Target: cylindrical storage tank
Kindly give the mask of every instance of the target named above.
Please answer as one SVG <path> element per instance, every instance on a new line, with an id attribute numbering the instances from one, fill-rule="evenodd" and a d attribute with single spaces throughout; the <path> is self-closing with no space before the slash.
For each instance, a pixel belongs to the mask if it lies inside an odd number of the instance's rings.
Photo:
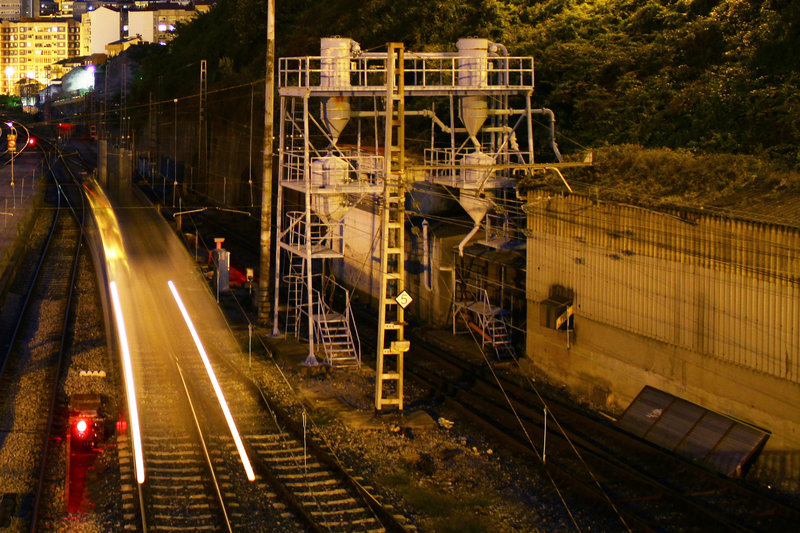
<path id="1" fill-rule="evenodd" d="M 328 155 L 324 157 L 312 160 L 311 165 L 311 186 L 331 188 L 346 183 L 348 178 L 349 170 L 349 165 L 346 160 L 334 155 Z"/>
<path id="2" fill-rule="evenodd" d="M 465 167 L 461 169 L 461 174 L 462 182 L 461 187 L 464 189 L 477 189 L 486 178 L 490 171 L 490 166 L 494 164 L 494 159 L 489 155 L 479 151 L 466 154 L 461 161 L 461 165 Z M 486 168 L 468 168 L 468 167 L 480 166 Z"/>
<path id="3" fill-rule="evenodd" d="M 325 189 L 333 189 L 337 186 L 344 184 L 348 181 L 349 165 L 345 159 L 332 155 L 327 156 L 313 160 L 311 164 L 312 184 Z M 345 194 L 313 194 L 312 208 L 319 217 L 326 222 L 340 221 L 349 208 L 345 203 Z"/>
<path id="4" fill-rule="evenodd" d="M 320 65 L 321 73 L 320 84 L 321 88 L 340 89 L 350 88 L 350 63 L 351 49 L 354 43 L 350 38 L 322 38 L 321 43 L 321 61 Z M 348 97 L 344 96 L 326 98 L 323 103 L 323 121 L 333 140 L 335 145 L 341 133 L 349 121 L 350 115 L 350 106 Z"/>
<path id="5" fill-rule="evenodd" d="M 320 67 L 321 71 L 320 86 L 324 88 L 342 88 L 350 86 L 350 52 L 353 41 L 349 38 L 321 38 L 321 60 Z"/>
<path id="6" fill-rule="evenodd" d="M 458 79 L 458 86 L 464 86 L 481 87 L 488 85 L 487 67 L 488 69 L 488 51 L 489 43 L 488 39 L 478 38 L 462 38 L 457 41 L 459 74 Z"/>
<path id="7" fill-rule="evenodd" d="M 486 87 L 488 83 L 488 53 L 489 43 L 488 39 L 478 38 L 465 38 L 459 40 L 456 45 L 458 49 L 458 85 L 462 87 Z M 461 98 L 461 119 L 471 137 L 476 138 L 477 134 L 488 116 L 488 104 L 485 96 L 477 95 L 473 96 L 466 96 Z"/>

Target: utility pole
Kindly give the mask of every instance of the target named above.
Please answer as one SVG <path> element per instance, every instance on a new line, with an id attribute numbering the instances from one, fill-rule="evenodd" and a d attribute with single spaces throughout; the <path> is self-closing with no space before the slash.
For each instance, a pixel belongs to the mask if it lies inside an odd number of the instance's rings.
<path id="1" fill-rule="evenodd" d="M 202 174 L 200 173 L 203 149 L 203 141 L 205 138 L 205 132 L 204 128 L 207 91 L 207 60 L 203 59 L 200 65 L 200 89 L 199 102 L 198 125 L 198 142 L 197 161 L 198 177 Z M 190 180 L 188 190 L 192 190 L 193 184 Z"/>
<path id="2" fill-rule="evenodd" d="M 271 278 L 270 274 L 271 266 L 272 214 L 273 166 L 273 128 L 275 68 L 275 0 L 268 0 L 267 42 L 266 61 L 264 145 L 263 166 L 262 195 L 261 225 L 260 240 L 261 252 L 259 274 L 258 321 L 265 325 L 271 315 Z"/>

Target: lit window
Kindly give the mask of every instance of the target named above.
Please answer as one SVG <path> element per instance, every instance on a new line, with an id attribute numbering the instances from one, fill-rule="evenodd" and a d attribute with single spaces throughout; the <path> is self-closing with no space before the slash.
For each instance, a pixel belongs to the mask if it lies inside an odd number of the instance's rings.
<path id="1" fill-rule="evenodd" d="M 158 25 L 158 29 L 161 33 L 162 32 L 166 31 L 167 27 L 167 25 L 163 23 L 162 23 Z"/>

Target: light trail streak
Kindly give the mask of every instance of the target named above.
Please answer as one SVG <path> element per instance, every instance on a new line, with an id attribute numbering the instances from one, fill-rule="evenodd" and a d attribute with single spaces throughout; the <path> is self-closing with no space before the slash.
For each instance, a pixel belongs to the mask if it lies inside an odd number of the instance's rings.
<path id="1" fill-rule="evenodd" d="M 197 347 L 217 397 L 230 430 L 247 476 L 250 481 L 255 481 L 255 475 L 235 423 L 215 374 L 202 343 L 185 306 L 173 282 L 169 280 L 168 285 L 180 310 Z"/>
<path id="2" fill-rule="evenodd" d="M 144 465 L 140 429 L 131 359 L 127 336 L 116 281 L 111 281 L 109 285 L 113 304 L 123 361 L 123 369 L 127 393 L 129 417 L 131 422 L 131 426 L 134 450 L 135 469 L 138 483 L 142 484 L 145 479 Z"/>

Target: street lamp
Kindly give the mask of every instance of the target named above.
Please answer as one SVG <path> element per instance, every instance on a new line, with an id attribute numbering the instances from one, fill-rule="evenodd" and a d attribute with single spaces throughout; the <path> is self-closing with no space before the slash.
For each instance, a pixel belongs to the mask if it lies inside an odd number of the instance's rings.
<path id="1" fill-rule="evenodd" d="M 15 73 L 15 68 L 10 65 L 5 68 L 5 74 L 7 78 L 7 90 L 8 94 L 12 94 L 12 79 Z"/>

